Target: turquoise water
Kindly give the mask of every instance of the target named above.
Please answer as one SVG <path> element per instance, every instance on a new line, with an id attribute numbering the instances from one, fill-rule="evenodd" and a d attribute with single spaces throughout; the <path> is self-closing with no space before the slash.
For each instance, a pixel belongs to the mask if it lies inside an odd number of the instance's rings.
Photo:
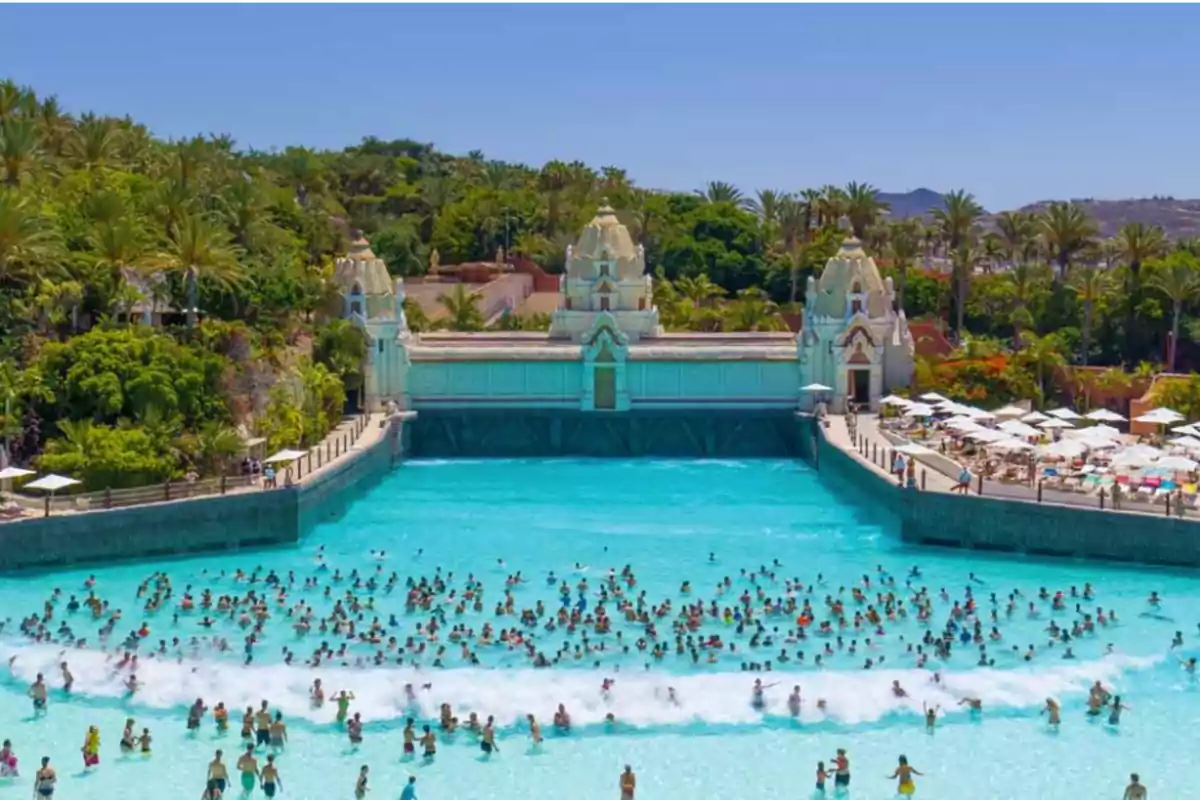
<path id="1" fill-rule="evenodd" d="M 1175 658 L 1195 652 L 1197 586 L 1193 574 L 1076 562 L 1023 560 L 908 547 L 898 542 L 887 519 L 839 499 L 803 464 L 780 461 L 483 461 L 411 463 L 390 475 L 340 521 L 316 529 L 300 546 L 51 574 L 0 581 L 5 657 L 17 656 L 0 687 L 0 737 L 12 739 L 23 777 L 0 785 L 0 797 L 27 793 L 37 757 L 51 755 L 61 775 L 58 797 L 198 796 L 213 749 L 222 747 L 231 773 L 239 749 L 240 710 L 265 698 L 289 721 L 290 742 L 279 758 L 285 797 L 351 797 L 359 765 L 372 766 L 372 797 L 397 796 L 408 773 L 417 775 L 420 798 L 616 797 L 619 768 L 629 762 L 639 774 L 639 798 L 810 796 L 814 764 L 847 747 L 854 771 L 852 798 L 893 798 L 890 775 L 901 752 L 923 773 L 917 796 L 1003 798 L 1119 797 L 1129 771 L 1140 770 L 1154 797 L 1189 797 L 1190 731 L 1200 713 L 1199 690 Z M 818 622 L 829 618 L 823 599 L 842 593 L 848 617 L 868 607 L 854 603 L 849 591 L 871 577 L 870 604 L 889 573 L 911 615 L 874 630 L 843 630 L 841 649 L 833 637 L 790 641 L 796 614 L 760 616 L 766 631 L 752 647 L 751 632 L 707 617 L 695 636 L 721 635 L 723 650 L 716 663 L 677 654 L 671 623 L 686 602 L 734 608 L 747 590 L 759 612 L 765 598 L 786 598 L 788 579 L 799 579 L 796 601 L 811 600 Z M 595 612 L 608 571 L 630 566 L 637 586 L 619 585 L 632 601 L 643 591 L 647 610 L 670 600 L 671 612 L 653 621 L 668 652 L 659 660 L 636 646 L 645 626 L 624 621 L 610 596 L 611 635 L 588 634 L 589 644 L 605 648 L 574 659 L 583 633 L 521 626 L 517 617 L 495 615 L 510 575 L 525 579 L 512 588 L 514 609 L 559 609 L 559 579 L 567 580 L 572 607 L 586 578 L 587 612 Z M 990 592 L 997 593 L 1001 642 L 986 642 L 992 667 L 979 669 L 976 645 L 956 645 L 948 662 L 931 659 L 924 670 L 909 650 L 925 633 L 904 581 L 915 564 L 931 594 L 934 635 L 970 584 L 990 632 Z M 401 760 L 401 726 L 407 713 L 432 722 L 445 701 L 461 719 L 471 711 L 495 716 L 501 753 L 486 762 L 465 730 L 443 740 L 433 764 Z M 346 638 L 330 631 L 297 634 L 286 611 L 304 601 L 320 619 L 348 594 L 375 602 L 360 624 L 382 621 L 383 644 L 353 643 L 317 670 L 302 664 L 323 640 L 337 650 Z M 470 574 L 483 585 L 483 611 L 447 609 L 439 639 L 418 653 L 404 644 L 430 613 L 405 613 L 405 578 L 434 578 L 436 569 L 460 597 Z M 246 629 L 227 613 L 206 629 L 201 608 L 172 618 L 185 590 L 198 599 L 206 588 L 216 595 L 268 594 L 271 616 L 244 666 Z M 99 625 L 85 609 L 67 614 L 68 596 L 84 599 L 92 573 L 95 594 L 123 613 L 106 645 L 110 651 L 143 622 L 151 629 L 139 648 L 138 691 L 129 697 L 123 671 L 100 648 Z M 447 635 L 456 624 L 480 633 L 487 622 L 495 629 L 520 628 L 550 660 L 569 642 L 569 652 L 552 668 L 535 670 L 521 648 L 473 643 L 479 666 L 470 666 Z M 1076 603 L 1116 611 L 1119 623 L 1070 643 L 1077 659 L 1063 660 L 1063 645 L 1048 646 L 1048 622 L 1071 627 Z M 349 689 L 366 725 L 363 745 L 352 749 L 329 704 L 314 709 L 307 692 L 315 676 L 331 691 Z M 16 629 L 57 588 L 63 590 L 47 629 L 55 635 L 64 619 L 88 648 L 32 643 Z M 1087 686 L 1099 679 L 1129 706 L 1118 728 L 1085 717 Z M 185 731 L 185 707 L 198 697 L 231 708 L 231 731 L 219 735 L 209 716 L 198 733 Z M 120 756 L 117 745 L 124 719 L 131 716 L 154 733 L 153 756 Z M 161 611 L 144 613 L 137 587 L 157 571 L 169 574 L 174 592 Z M 78 749 L 90 724 L 102 729 L 101 766 L 84 774 Z M 52 688 L 48 714 L 34 718 L 24 691 L 41 670 Z M 1065 591 L 1092 583 L 1095 600 L 1070 599 L 1062 612 L 1037 597 L 1039 587 Z M 1053 732 L 1038 713 L 1048 695 L 1063 703 L 1063 725 Z M 282 604 L 263 580 L 269 570 L 296 579 Z M 531 751 L 524 714 L 537 714 L 548 741 Z M 558 702 L 573 715 L 573 731 L 559 736 L 549 723 Z M 919 717 L 923 701 L 940 707 L 944 715 L 931 735 Z M 769 684 L 764 711 L 750 707 L 750 686 L 757 676 Z M 400 641 L 383 666 L 360 666 L 393 636 Z M 65 657 L 75 677 L 73 694 L 62 695 L 56 664 Z M 798 720 L 788 714 L 787 695 L 798 683 L 804 701 Z M 983 714 L 971 715 L 956 704 L 965 695 L 983 699 Z M 771 660 L 772 672 L 747 674 L 741 665 Z M 1150 590 L 1164 595 L 1162 609 L 1147 617 Z M 1009 618 L 1006 597 L 1015 587 L 1024 594 Z M 406 683 L 432 686 L 407 702 Z M 1184 632 L 1184 648 L 1168 651 L 1176 629 Z M 354 587 L 353 570 L 380 585 Z M 896 679 L 911 696 L 897 699 L 889 688 Z M 599 691 L 605 677 L 616 679 L 607 699 Z M 1011 652 L 1034 644 L 1031 662 Z M 384 585 L 394 570 L 400 584 L 389 594 Z M 260 580 L 234 582 L 238 568 Z M 213 649 L 213 637 L 227 639 L 229 651 Z M 440 645 L 444 669 L 433 666 Z"/>

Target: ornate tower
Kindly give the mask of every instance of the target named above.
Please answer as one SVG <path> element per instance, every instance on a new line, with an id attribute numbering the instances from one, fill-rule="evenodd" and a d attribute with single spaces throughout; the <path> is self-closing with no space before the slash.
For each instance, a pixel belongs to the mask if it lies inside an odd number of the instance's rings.
<path id="1" fill-rule="evenodd" d="M 409 334 L 403 309 L 404 291 L 402 280 L 392 281 L 384 262 L 371 251 L 369 243 L 361 232 L 357 232 L 346 256 L 338 259 L 335 265 L 334 279 L 341 301 L 341 317 L 350 320 L 365 332 L 367 340 L 367 354 L 363 367 L 364 377 L 360 406 L 369 411 L 381 410 L 392 399 L 405 408 L 403 395 L 407 362 L 404 346 Z"/>

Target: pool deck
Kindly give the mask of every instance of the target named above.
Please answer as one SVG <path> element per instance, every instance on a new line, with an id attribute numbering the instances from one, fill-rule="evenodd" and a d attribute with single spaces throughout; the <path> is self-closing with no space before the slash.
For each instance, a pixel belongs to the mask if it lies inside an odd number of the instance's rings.
<path id="1" fill-rule="evenodd" d="M 1023 484 L 1003 483 L 991 480 L 984 480 L 982 497 L 1036 504 L 1100 510 L 1097 496 L 1090 494 L 1079 494 L 1046 489 L 1039 501 L 1037 489 Z M 840 415 L 828 417 L 829 426 L 825 429 L 827 441 L 845 452 L 859 463 L 893 482 L 896 477 L 861 455 L 852 438 L 845 417 Z M 866 441 L 869 449 L 873 444 L 881 452 L 887 452 L 898 446 L 883 436 L 879 428 L 877 415 L 860 414 L 857 421 L 858 438 Z M 957 481 L 935 468 L 921 463 L 919 458 L 918 474 L 925 472 L 925 490 L 952 494 Z M 1126 499 L 1119 510 L 1112 509 L 1110 502 L 1106 502 L 1103 512 L 1144 516 L 1167 516 L 1165 505 L 1139 502 Z M 1200 512 L 1192 508 L 1186 508 L 1182 519 L 1195 521 L 1200 519 Z M 966 496 L 979 496 L 978 480 L 976 475 Z M 1178 518 L 1174 508 L 1171 515 Z"/>

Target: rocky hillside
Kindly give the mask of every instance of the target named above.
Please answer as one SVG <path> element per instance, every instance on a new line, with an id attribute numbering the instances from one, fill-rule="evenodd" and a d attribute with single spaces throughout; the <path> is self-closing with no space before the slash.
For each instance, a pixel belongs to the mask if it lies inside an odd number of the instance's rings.
<path id="1" fill-rule="evenodd" d="M 1153 197 L 1140 199 L 1102 200 L 1074 198 L 1074 202 L 1081 204 L 1097 222 L 1104 237 L 1114 236 L 1124 224 L 1135 221 L 1161 226 L 1170 238 L 1200 237 L 1200 199 L 1179 200 L 1172 198 Z M 890 218 L 895 219 L 927 215 L 930 209 L 941 206 L 943 195 L 926 187 L 904 193 L 880 193 L 880 197 L 891 206 Z M 1051 201 L 1040 201 L 1022 207 L 1018 210 L 1029 212 L 1043 210 Z M 990 214 L 983 219 L 985 225 L 995 219 L 995 214 Z"/>

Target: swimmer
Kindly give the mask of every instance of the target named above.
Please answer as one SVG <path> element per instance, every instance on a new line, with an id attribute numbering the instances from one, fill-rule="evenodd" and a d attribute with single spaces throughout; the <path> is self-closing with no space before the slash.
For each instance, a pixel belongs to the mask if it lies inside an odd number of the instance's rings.
<path id="1" fill-rule="evenodd" d="M 816 770 L 816 792 L 820 797 L 825 797 L 825 784 L 830 774 L 825 770 L 825 763 L 819 760 Z"/>
<path id="2" fill-rule="evenodd" d="M 971 697 L 964 697 L 958 701 L 958 706 L 967 705 L 972 712 L 981 711 L 982 709 L 982 702 L 980 699 Z"/>
<path id="3" fill-rule="evenodd" d="M 436 736 L 429 726 L 425 725 L 423 728 L 423 734 L 420 740 L 423 750 L 423 758 L 427 761 L 433 760 L 436 754 L 437 746 L 437 741 Z"/>
<path id="4" fill-rule="evenodd" d="M 761 710 L 765 708 L 765 690 L 778 684 L 775 683 L 764 685 L 760 679 L 756 679 L 752 688 L 751 707 L 757 710 Z"/>
<path id="5" fill-rule="evenodd" d="M 1147 794 L 1145 787 L 1140 782 L 1139 776 L 1136 772 L 1130 775 L 1130 783 L 1124 792 L 1122 800 L 1146 800 Z"/>
<path id="6" fill-rule="evenodd" d="M 487 721 L 482 730 L 480 746 L 482 751 L 487 758 L 494 752 L 499 752 L 498 747 L 495 742 L 494 721 L 493 717 L 489 716 Z"/>
<path id="7" fill-rule="evenodd" d="M 1124 710 L 1129 710 L 1129 707 L 1121 703 L 1121 697 L 1118 695 L 1113 697 L 1108 720 L 1108 725 L 1118 725 L 1120 722 L 1121 712 Z"/>
<path id="8" fill-rule="evenodd" d="M 402 791 L 400 796 L 400 800 L 417 800 L 415 792 L 415 787 L 416 777 L 411 775 L 410 775 L 407 782 Z"/>
<path id="9" fill-rule="evenodd" d="M 60 664 L 60 668 L 63 681 L 63 691 L 69 694 L 71 690 L 74 681 L 73 676 L 68 667 L 67 661 Z"/>
<path id="10" fill-rule="evenodd" d="M 273 798 L 277 789 L 282 791 L 283 787 L 281 777 L 274 763 L 275 758 L 274 754 L 267 754 L 267 764 L 263 767 L 261 774 L 261 787 L 267 798 Z"/>
<path id="11" fill-rule="evenodd" d="M 527 718 L 530 728 L 530 736 L 534 747 L 538 747 L 542 744 L 543 740 L 539 724 L 537 722 L 533 714 L 527 714 Z"/>
<path id="12" fill-rule="evenodd" d="M 566 733 L 570 731 L 571 719 L 563 704 L 559 704 L 554 716 L 553 720 L 555 728 L 561 732 Z"/>
<path id="13" fill-rule="evenodd" d="M 940 710 L 940 706 L 929 706 L 923 702 L 923 707 L 927 731 L 931 732 L 934 730 L 938 713 Z"/>
<path id="14" fill-rule="evenodd" d="M 402 733 L 403 737 L 403 753 L 405 758 L 412 758 L 415 754 L 415 747 L 416 735 L 414 727 L 414 718 L 408 716 Z"/>
<path id="15" fill-rule="evenodd" d="M 912 796 L 915 792 L 916 787 L 912 777 L 915 775 L 919 776 L 923 774 L 909 765 L 905 755 L 900 755 L 898 761 L 898 766 L 890 778 L 898 780 L 898 794 L 905 797 Z"/>
<path id="16" fill-rule="evenodd" d="M 238 759 L 236 767 L 240 774 L 240 780 L 243 791 L 247 795 L 251 793 L 259 781 L 259 769 L 254 753 L 254 744 L 247 744 L 244 754 Z"/>
<path id="17" fill-rule="evenodd" d="M 789 713 L 794 717 L 799 716 L 802 704 L 799 684 L 793 687 L 793 691 L 788 698 L 788 705 Z"/>
<path id="18" fill-rule="evenodd" d="M 368 785 L 368 779 L 369 767 L 366 765 L 362 765 L 355 784 L 354 793 L 356 800 L 363 800 L 369 790 Z"/>
<path id="19" fill-rule="evenodd" d="M 55 769 L 51 766 L 49 757 L 43 757 L 41 760 L 41 766 L 35 775 L 34 788 L 35 795 L 47 799 L 52 798 L 56 787 L 57 778 Z"/>
<path id="20" fill-rule="evenodd" d="M 898 680 L 894 680 L 892 686 L 891 690 L 894 696 L 898 698 L 903 698 L 908 696 L 907 692 L 903 689 Z"/>
<path id="21" fill-rule="evenodd" d="M 835 769 L 834 779 L 835 791 L 847 792 L 850 782 L 851 777 L 850 768 L 850 763 L 844 748 L 838 748 L 835 756 L 833 760 Z"/>
<path id="22" fill-rule="evenodd" d="M 625 764 L 624 771 L 620 774 L 619 784 L 621 796 L 621 800 L 634 800 L 636 787 L 636 775 L 629 764 Z"/>
<path id="23" fill-rule="evenodd" d="M 1048 723 L 1051 727 L 1058 728 L 1061 722 L 1061 712 L 1059 704 L 1052 698 L 1047 698 L 1044 709 L 1039 714 L 1048 714 Z"/>
<path id="24" fill-rule="evenodd" d="M 347 717 L 350 702 L 356 698 L 353 693 L 345 690 L 341 690 L 336 698 L 337 707 L 336 722 L 340 723 L 344 723 Z"/>
<path id="25" fill-rule="evenodd" d="M 35 680 L 31 685 L 27 693 L 32 700 L 33 708 L 35 714 L 41 713 L 46 710 L 47 702 L 47 690 L 43 675 L 38 673 Z"/>
<path id="26" fill-rule="evenodd" d="M 310 697 L 313 707 L 320 707 L 323 705 L 325 698 L 324 690 L 320 678 L 314 680 L 313 684 L 310 690 Z"/>
<path id="27" fill-rule="evenodd" d="M 209 765 L 206 779 L 209 786 L 214 786 L 222 793 L 224 792 L 227 784 L 228 778 L 227 770 L 222 760 L 223 750 L 216 750 L 214 758 Z"/>

